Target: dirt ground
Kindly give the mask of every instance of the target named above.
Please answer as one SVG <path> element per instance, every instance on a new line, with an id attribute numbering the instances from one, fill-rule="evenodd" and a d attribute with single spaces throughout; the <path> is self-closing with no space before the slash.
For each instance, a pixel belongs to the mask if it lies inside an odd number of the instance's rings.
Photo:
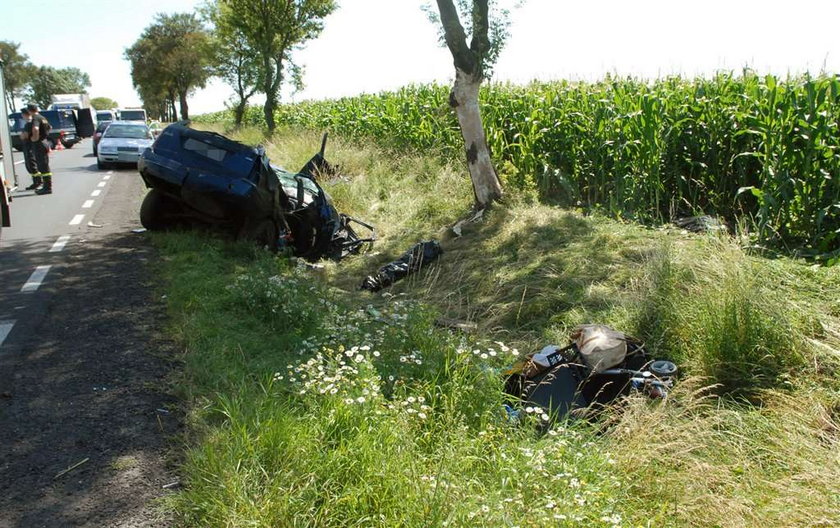
<path id="1" fill-rule="evenodd" d="M 159 499 L 178 487 L 173 458 L 183 423 L 175 398 L 168 393 L 179 350 L 161 335 L 167 319 L 151 268 L 156 255 L 145 235 L 130 232 L 139 226 L 137 213 L 144 188 L 136 171 L 116 171 L 106 199 L 93 221 L 102 228 L 89 227 L 85 236 L 68 247 L 67 261 L 54 269 L 38 295 L 49 296 L 42 314 L 35 316 L 4 346 L 0 355 L 0 528 L 75 527 L 158 527 L 171 525 L 171 520 L 162 514 Z"/>

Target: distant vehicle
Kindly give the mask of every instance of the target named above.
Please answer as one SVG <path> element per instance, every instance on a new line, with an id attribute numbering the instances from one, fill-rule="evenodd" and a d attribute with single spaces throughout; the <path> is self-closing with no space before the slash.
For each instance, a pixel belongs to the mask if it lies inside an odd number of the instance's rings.
<path id="1" fill-rule="evenodd" d="M 127 108 L 118 110 L 118 116 L 117 116 L 120 121 L 128 121 L 141 122 L 146 123 L 147 119 L 147 115 L 145 109 L 141 108 Z"/>
<path id="2" fill-rule="evenodd" d="M 93 136 L 95 130 L 96 122 L 95 109 L 91 106 L 88 94 L 56 94 L 52 96 L 52 103 L 47 110 L 70 110 L 74 112 L 76 119 L 76 128 L 75 135 L 84 138 Z"/>
<path id="3" fill-rule="evenodd" d="M 108 121 L 108 122 L 117 120 L 116 112 L 112 110 L 98 110 L 96 113 L 96 120 L 98 124 L 104 121 Z"/>
<path id="4" fill-rule="evenodd" d="M 92 139 L 93 149 L 93 155 L 97 157 L 98 151 L 98 145 L 101 139 L 103 134 L 112 121 L 99 121 L 97 128 Z"/>
<path id="5" fill-rule="evenodd" d="M 127 164 L 136 164 L 140 156 L 153 142 L 153 136 L 148 126 L 144 123 L 121 121 L 114 121 L 109 124 L 102 135 L 97 148 L 97 166 L 100 170 L 112 164 L 122 163 Z"/>
<path id="6" fill-rule="evenodd" d="M 52 103 L 47 110 L 75 110 L 91 108 L 90 99 L 87 94 L 56 94 L 51 97 Z"/>
<path id="7" fill-rule="evenodd" d="M 53 149 L 60 141 L 65 148 L 71 148 L 81 140 L 77 131 L 77 123 L 75 113 L 71 110 L 46 110 L 39 113 L 49 121 L 51 129 L 47 137 L 47 139 Z M 12 136 L 12 145 L 16 150 L 21 151 L 23 147 L 20 132 L 24 129 L 25 121 L 20 112 L 9 114 L 10 131 Z"/>

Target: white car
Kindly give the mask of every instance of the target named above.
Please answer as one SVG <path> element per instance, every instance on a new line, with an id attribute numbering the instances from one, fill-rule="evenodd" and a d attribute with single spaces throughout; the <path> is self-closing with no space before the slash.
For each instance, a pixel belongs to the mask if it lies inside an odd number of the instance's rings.
<path id="1" fill-rule="evenodd" d="M 143 151 L 152 145 L 154 138 L 148 126 L 143 123 L 119 121 L 113 121 L 104 132 L 97 146 L 97 167 L 101 169 L 105 168 L 111 164 L 121 163 L 128 164 L 136 164 Z"/>

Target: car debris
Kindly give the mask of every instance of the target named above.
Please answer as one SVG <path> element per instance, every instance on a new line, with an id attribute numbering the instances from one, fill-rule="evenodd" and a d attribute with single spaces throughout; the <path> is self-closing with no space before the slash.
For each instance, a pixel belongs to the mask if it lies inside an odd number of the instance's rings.
<path id="1" fill-rule="evenodd" d="M 365 277 L 359 289 L 375 292 L 387 287 L 407 276 L 418 271 L 438 258 L 443 252 L 438 241 L 430 240 L 418 243 L 408 250 L 398 259 L 380 268 L 376 274 Z"/>
<path id="2" fill-rule="evenodd" d="M 652 360 L 642 342 L 604 325 L 581 325 L 571 335 L 571 343 L 563 347 L 549 344 L 539 352 L 525 357 L 505 372 L 505 392 L 512 400 L 505 408 L 510 419 L 517 420 L 520 414 L 517 407 L 540 409 L 548 418 L 548 423 L 564 419 L 586 416 L 635 391 L 656 399 L 666 398 L 676 379 L 678 368 L 674 363 L 664 360 Z"/>
<path id="3" fill-rule="evenodd" d="M 314 262 L 322 258 L 337 260 L 370 248 L 375 240 L 375 231 L 372 226 L 338 212 L 329 196 L 318 183 L 317 176 L 336 172 L 324 157 L 327 135 L 323 137 L 321 148 L 298 173 L 293 173 L 271 164 L 263 147 L 250 147 L 214 132 L 193 130 L 185 120 L 165 127 L 152 146 L 141 155 L 138 169 L 149 191 L 141 207 L 140 216 L 142 225 L 151 232 L 183 227 L 211 227 L 233 234 L 237 239 L 250 240 L 273 251 L 290 249 L 295 256 Z"/>

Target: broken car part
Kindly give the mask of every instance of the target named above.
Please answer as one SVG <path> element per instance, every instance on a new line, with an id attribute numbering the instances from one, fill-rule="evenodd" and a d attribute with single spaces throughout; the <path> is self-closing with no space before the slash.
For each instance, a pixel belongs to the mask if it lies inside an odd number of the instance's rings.
<path id="1" fill-rule="evenodd" d="M 399 259 L 379 268 L 376 274 L 366 277 L 361 284 L 360 289 L 376 292 L 395 283 L 408 275 L 416 272 L 435 260 L 444 252 L 437 241 L 430 240 L 418 243 L 402 255 Z"/>

